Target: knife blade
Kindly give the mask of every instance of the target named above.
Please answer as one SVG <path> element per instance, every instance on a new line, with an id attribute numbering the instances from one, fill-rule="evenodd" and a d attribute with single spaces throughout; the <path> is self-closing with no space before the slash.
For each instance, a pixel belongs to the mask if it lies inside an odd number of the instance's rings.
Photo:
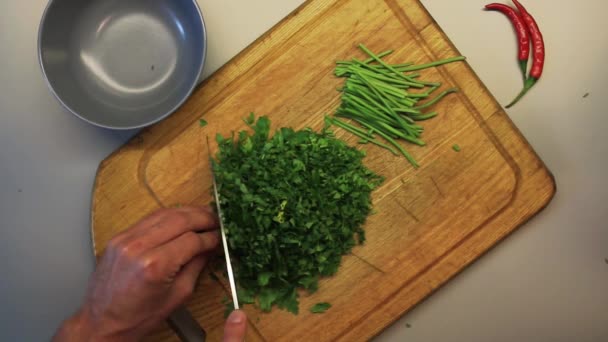
<path id="1" fill-rule="evenodd" d="M 228 278 L 235 310 L 239 309 L 238 297 L 237 295 L 235 282 L 227 240 L 224 224 L 224 219 L 223 214 L 221 209 L 220 200 L 217 183 L 213 166 L 213 161 L 209 145 L 209 139 L 207 136 L 207 146 L 209 154 L 209 159 L 213 184 L 214 196 L 216 204 L 217 213 L 219 218 L 220 225 L 220 229 L 224 252 L 227 269 Z"/>

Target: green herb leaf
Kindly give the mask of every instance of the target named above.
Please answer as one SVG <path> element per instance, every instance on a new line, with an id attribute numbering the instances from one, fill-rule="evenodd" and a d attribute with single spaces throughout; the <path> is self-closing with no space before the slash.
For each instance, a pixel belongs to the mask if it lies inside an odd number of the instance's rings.
<path id="1" fill-rule="evenodd" d="M 318 288 L 318 277 L 314 276 L 309 276 L 311 277 L 306 277 L 302 278 L 299 280 L 299 284 L 311 293 L 317 292 Z"/>
<path id="2" fill-rule="evenodd" d="M 199 125 L 200 127 L 204 127 L 208 125 L 206 124 L 208 124 L 206 120 L 202 119 L 199 120 Z"/>
<path id="3" fill-rule="evenodd" d="M 244 122 L 249 126 L 253 125 L 255 121 L 255 114 L 252 112 L 251 111 L 248 117 L 243 119 Z"/>
<path id="4" fill-rule="evenodd" d="M 260 286 L 264 286 L 268 285 L 269 282 L 271 277 L 272 277 L 272 273 L 270 272 L 265 272 L 258 275 L 258 283 Z"/>
<path id="5" fill-rule="evenodd" d="M 287 292 L 277 303 L 278 307 L 282 309 L 284 309 L 296 315 L 299 313 L 299 307 L 298 296 L 296 288 L 295 287 L 291 290 Z"/>
<path id="6" fill-rule="evenodd" d="M 330 307 L 331 309 L 331 304 L 326 302 L 321 302 L 316 304 L 310 308 L 310 312 L 313 313 L 317 314 L 318 313 L 323 313 L 329 309 Z"/>
<path id="7" fill-rule="evenodd" d="M 279 291 L 269 288 L 264 288 L 259 294 L 259 303 L 261 310 L 265 312 L 269 312 L 270 311 L 272 306 L 280 295 Z"/>
<path id="8" fill-rule="evenodd" d="M 452 147 L 452 149 L 456 152 L 460 152 L 461 150 L 460 146 L 458 144 L 454 144 Z"/>
<path id="9" fill-rule="evenodd" d="M 244 289 L 240 289 L 237 291 L 237 295 L 239 303 L 246 304 L 251 304 L 255 303 L 255 297 L 254 293 L 250 290 Z"/>

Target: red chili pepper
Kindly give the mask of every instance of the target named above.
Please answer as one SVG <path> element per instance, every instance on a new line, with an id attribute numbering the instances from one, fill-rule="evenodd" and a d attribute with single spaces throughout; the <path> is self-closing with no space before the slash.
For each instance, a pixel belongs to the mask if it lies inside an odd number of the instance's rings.
<path id="1" fill-rule="evenodd" d="M 541 76 L 543 71 L 545 56 L 545 48 L 542 34 L 535 20 L 532 16 L 518 0 L 512 0 L 519 11 L 519 12 L 527 28 L 532 40 L 533 61 L 529 76 L 524 83 L 524 87 L 518 96 L 508 105 L 505 107 L 509 108 L 519 101 L 536 83 Z"/>
<path id="2" fill-rule="evenodd" d="M 526 79 L 527 67 L 530 51 L 530 38 L 525 23 L 516 10 L 511 7 L 504 4 L 496 3 L 492 3 L 485 6 L 486 9 L 499 11 L 508 17 L 514 26 L 518 39 L 518 54 L 519 64 L 523 75 L 524 83 Z"/>

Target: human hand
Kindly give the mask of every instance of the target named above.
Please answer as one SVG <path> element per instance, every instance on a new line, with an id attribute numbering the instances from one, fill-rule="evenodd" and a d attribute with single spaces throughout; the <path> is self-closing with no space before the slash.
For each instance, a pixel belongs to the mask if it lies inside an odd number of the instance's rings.
<path id="1" fill-rule="evenodd" d="M 184 207 L 157 211 L 139 222 L 129 229 L 119 234 L 110 241 L 90 281 L 85 301 L 78 313 L 63 324 L 53 340 L 60 341 L 81 341 L 94 340 L 131 341 L 140 339 L 149 333 L 192 294 L 199 275 L 206 264 L 210 254 L 218 245 L 218 219 L 209 208 Z M 227 324 L 227 330 L 240 332 L 239 327 L 246 323 L 242 312 L 235 315 L 243 321 L 230 325 L 230 319 Z"/>
<path id="2" fill-rule="evenodd" d="M 246 319 L 246 315 L 244 311 L 238 310 L 234 310 L 229 316 L 226 322 L 224 330 L 224 335 L 223 342 L 243 342 L 245 338 L 246 331 L 247 325 Z"/>

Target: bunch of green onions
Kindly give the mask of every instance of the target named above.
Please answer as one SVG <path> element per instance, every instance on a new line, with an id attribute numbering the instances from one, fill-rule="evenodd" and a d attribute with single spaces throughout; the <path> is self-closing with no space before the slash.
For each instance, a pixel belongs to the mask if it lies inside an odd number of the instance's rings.
<path id="1" fill-rule="evenodd" d="M 386 51 L 376 55 L 360 43 L 359 48 L 370 57 L 363 61 L 354 58 L 349 61 L 338 61 L 335 71 L 335 76 L 347 78 L 344 87 L 340 89 L 342 93 L 342 103 L 333 117 L 326 117 L 327 122 L 339 127 L 361 138 L 360 143 L 372 143 L 388 150 L 395 155 L 401 154 L 415 167 L 420 166 L 416 161 L 396 140 L 403 140 L 421 146 L 426 144 L 420 137 L 425 129 L 416 122 L 436 117 L 437 111 L 422 112 L 458 89 L 452 88 L 443 91 L 430 100 L 426 101 L 442 84 L 437 82 L 428 82 L 419 80 L 420 75 L 417 71 L 453 62 L 465 60 L 463 56 L 454 57 L 420 65 L 409 63 L 388 65 L 382 58 L 392 53 L 392 51 Z M 386 143 L 377 139 L 376 135 L 384 139 Z M 349 122 L 337 118 L 345 118 L 353 121 Z"/>

